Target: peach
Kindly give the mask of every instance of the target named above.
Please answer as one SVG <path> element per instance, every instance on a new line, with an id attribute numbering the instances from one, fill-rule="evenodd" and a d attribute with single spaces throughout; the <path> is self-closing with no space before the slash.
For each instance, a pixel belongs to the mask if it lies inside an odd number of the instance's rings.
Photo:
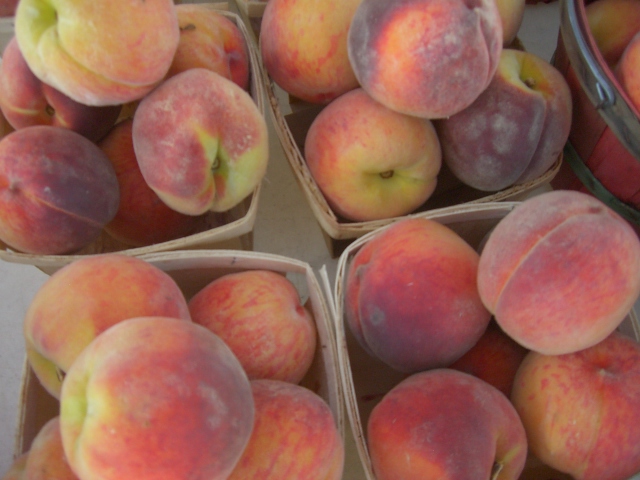
<path id="1" fill-rule="evenodd" d="M 500 221 L 490 235 L 481 254 L 478 269 L 478 290 L 482 300 L 502 329 L 524 347 L 545 354 L 565 354 L 589 347 L 602 340 L 618 327 L 633 306 L 640 293 L 640 240 L 628 223 L 598 199 L 580 192 L 559 190 L 543 193 L 524 201 Z"/>
<path id="2" fill-rule="evenodd" d="M 0 479 L 3 480 L 26 480 L 25 475 L 25 471 L 26 463 L 28 459 L 28 451 L 16 457 L 11 464 L 9 468 Z"/>
<path id="3" fill-rule="evenodd" d="M 180 28 L 180 41 L 167 75 L 169 77 L 191 68 L 207 68 L 233 81 L 243 89 L 249 90 L 250 64 L 248 47 L 244 36 L 241 30 L 231 19 L 226 17 L 221 13 L 203 4 L 184 4 L 175 5 Z"/>
<path id="4" fill-rule="evenodd" d="M 227 211 L 250 196 L 265 176 L 269 153 L 268 134 L 266 120 L 249 94 L 235 83 L 212 71 L 201 68 L 192 68 L 168 79 L 141 101 L 134 115 L 132 135 L 135 153 L 145 181 L 169 207 L 184 214 L 199 215 L 208 211 Z"/>
<path id="5" fill-rule="evenodd" d="M 629 98 L 636 110 L 640 112 L 640 70 L 638 67 L 640 64 L 640 26 L 638 32 L 630 41 L 624 50 L 615 70 L 615 74 L 622 88 Z"/>
<path id="6" fill-rule="evenodd" d="M 470 374 L 487 382 L 502 392 L 505 396 L 510 397 L 511 391 L 516 373 L 528 350 L 516 342 L 502 331 L 496 322 L 492 320 L 483 335 L 474 346 L 455 362 L 451 364 L 449 368 Z"/>
<path id="7" fill-rule="evenodd" d="M 640 4 L 635 0 L 595 0 L 586 4 L 584 9 L 590 32 L 600 53 L 608 66 L 613 70 L 617 64 L 624 50 L 633 37 L 640 29 Z"/>
<path id="8" fill-rule="evenodd" d="M 378 480 L 417 479 L 433 478 L 455 480 L 478 479 L 517 479 L 524 468 L 527 452 L 527 441 L 525 431 L 516 411 L 507 398 L 489 384 L 473 376 L 452 369 L 435 369 L 414 374 L 393 387 L 374 408 L 368 420 L 367 441 L 373 469 Z"/>
<path id="9" fill-rule="evenodd" d="M 498 68 L 494 77 L 487 87 L 469 107 L 454 115 L 436 122 L 436 126 L 441 143 L 444 161 L 455 176 L 465 184 L 482 191 L 498 191 L 513 185 L 533 180 L 546 172 L 557 160 L 563 149 L 569 135 L 572 117 L 572 104 L 571 93 L 564 77 L 553 65 L 532 53 L 505 48 L 501 54 Z"/>
<path id="10" fill-rule="evenodd" d="M 371 98 L 363 89 L 358 88 L 344 94 L 334 100 L 316 116 L 307 133 L 304 146 L 305 161 L 315 182 L 336 214 L 353 221 L 368 221 L 405 215 L 415 210 L 429 198 L 435 189 L 441 165 L 441 154 L 440 143 L 433 125 L 429 120 L 408 116 L 390 109 Z"/>
<path id="11" fill-rule="evenodd" d="M 60 401 L 60 428 L 64 450 L 70 465 L 80 478 L 110 480 L 134 479 L 145 480 L 164 478 L 203 480 L 224 480 L 231 473 L 247 444 L 253 428 L 254 406 L 250 383 L 237 359 L 220 338 L 202 326 L 173 318 L 152 316 L 132 318 L 114 325 L 93 340 L 71 366 L 64 381 Z"/>
<path id="12" fill-rule="evenodd" d="M 318 395 L 304 387 L 279 380 L 262 379 L 251 381 L 255 409 L 254 426 L 249 442 L 238 463 L 228 480 L 280 480 L 291 479 L 320 480 L 341 480 L 345 458 L 344 444 L 328 404 Z"/>
<path id="13" fill-rule="evenodd" d="M 120 196 L 119 207 L 114 217 L 104 228 L 107 233 L 117 240 L 132 246 L 146 246 L 176 239 L 201 231 L 204 224 L 203 216 L 186 215 L 169 208 L 147 184 L 140 170 L 133 146 L 132 133 L 133 119 L 126 119 L 119 123 L 97 144 L 112 162 L 118 180 Z"/>
<path id="14" fill-rule="evenodd" d="M 157 267 L 138 258 L 116 253 L 110 253 L 81 258 L 65 266 L 51 275 L 35 294 L 25 314 L 23 325 L 27 356 L 30 364 L 41 383 L 52 396 L 59 398 L 63 376 L 83 349 L 98 335 L 115 324 L 132 317 L 158 315 L 190 320 L 187 301 L 179 287 L 171 277 Z"/>
<path id="15" fill-rule="evenodd" d="M 355 74 L 361 86 L 374 98 L 388 107 L 403 113 L 428 118 L 444 118 L 454 114 L 469 106 L 488 85 L 497 68 L 503 43 L 502 21 L 495 0 L 477 0 L 470 2 L 459 0 L 406 0 L 399 2 L 389 2 L 385 0 L 362 0 L 351 22 L 348 37 L 348 53 Z"/>
<path id="16" fill-rule="evenodd" d="M 39 0 L 20 0 L 15 15 L 15 35 L 22 54 L 33 73 L 42 81 L 80 103 L 97 106 L 120 104 L 142 98 L 165 77 L 179 43 L 179 27 L 173 0 L 147 0 L 140 2 L 132 2 L 128 0 L 112 0 L 108 2 L 80 2 L 72 0 L 62 0 L 54 2 L 43 2 Z"/>
<path id="17" fill-rule="evenodd" d="M 531 452 L 546 464 L 560 471 L 568 473 L 576 480 L 625 480 L 640 471 L 640 432 L 637 427 L 640 408 L 640 344 L 616 331 L 612 334 L 596 345 L 574 353 L 562 355 L 547 355 L 535 352 L 529 353 L 518 371 L 511 399 L 524 424 Z"/>
<path id="18" fill-rule="evenodd" d="M 16 129 L 34 125 L 50 125 L 68 128 L 77 132 L 93 141 L 97 141 L 104 136 L 115 123 L 121 111 L 121 105 L 94 107 L 81 104 L 73 100 L 64 94 L 40 81 L 31 71 L 20 51 L 14 35 L 7 45 L 3 53 L 0 65 L 0 108 L 8 122 Z"/>
<path id="19" fill-rule="evenodd" d="M 516 39 L 519 30 L 524 19 L 526 0 L 496 0 L 496 2 L 502 23 L 503 39 L 503 47 L 510 47 Z"/>
<path id="20" fill-rule="evenodd" d="M 31 444 L 23 475 L 24 480 L 78 480 L 78 478 L 69 465 L 63 447 L 60 426 L 60 417 L 56 416 L 45 423 L 38 432 Z"/>
<path id="21" fill-rule="evenodd" d="M 260 28 L 260 48 L 262 61 L 266 71 L 278 86 L 293 96 L 311 103 L 325 104 L 359 85 L 349 59 L 347 48 L 347 37 L 352 18 L 361 0 L 326 0 L 322 2 L 311 0 L 269 0 L 265 6 Z"/>
<path id="22" fill-rule="evenodd" d="M 61 254 L 73 252 L 93 241 L 117 212 L 119 197 L 117 178 L 111 164 L 105 154 L 92 142 L 79 134 L 68 129 L 46 125 L 26 127 L 10 133 L 0 141 L 0 239 L 12 248 L 29 254 Z"/>
<path id="23" fill-rule="evenodd" d="M 394 369 L 404 372 L 412 372 L 449 365 L 466 353 L 482 336 L 491 318 L 478 295 L 476 280 L 479 254 L 453 230 L 433 220 L 418 217 L 399 220 L 380 231 L 356 252 L 348 268 L 345 280 L 344 313 L 346 323 L 365 350 Z"/>
<path id="24" fill-rule="evenodd" d="M 297 383 L 301 381 L 309 369 L 316 351 L 316 330 L 312 314 L 302 305 L 300 295 L 291 281 L 281 274 L 266 270 L 248 270 L 241 272 L 227 274 L 212 281 L 194 295 L 189 302 L 189 311 L 193 321 L 207 328 L 224 340 L 237 357 L 250 379 L 272 379 Z"/>

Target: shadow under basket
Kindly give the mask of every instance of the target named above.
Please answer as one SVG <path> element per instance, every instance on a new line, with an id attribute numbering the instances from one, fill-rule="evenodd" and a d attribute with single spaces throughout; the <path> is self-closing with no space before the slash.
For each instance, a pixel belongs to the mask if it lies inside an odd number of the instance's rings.
<path id="1" fill-rule="evenodd" d="M 367 353 L 356 340 L 345 320 L 344 299 L 348 269 L 357 251 L 364 245 L 386 228 L 382 228 L 361 237 L 349 245 L 339 257 L 334 288 L 334 314 L 339 366 L 345 403 L 346 415 L 367 480 L 376 480 L 367 446 L 366 427 L 371 412 L 387 392 L 408 376 L 393 369 Z M 440 222 L 453 230 L 475 249 L 479 248 L 486 236 L 499 221 L 522 202 L 492 202 L 480 205 L 461 205 L 457 209 L 448 211 L 425 212 L 411 216 L 428 218 Z M 552 469 L 530 454 L 519 480 L 572 480 L 570 476 Z M 621 331 L 635 339 L 639 339 L 640 326 L 634 311 L 620 327 Z"/>
<path id="2" fill-rule="evenodd" d="M 139 257 L 169 274 L 176 282 L 188 300 L 210 282 L 226 274 L 256 269 L 270 270 L 286 276 L 295 286 L 305 307 L 311 312 L 316 325 L 317 337 L 316 353 L 312 365 L 300 384 L 316 393 L 328 403 L 340 433 L 344 438 L 344 424 L 343 401 L 339 381 L 336 346 L 331 317 L 323 291 L 310 265 L 300 261 L 279 255 L 229 250 L 187 251 L 163 252 L 144 255 Z M 29 450 L 32 441 L 45 423 L 59 414 L 59 402 L 43 388 L 29 364 L 25 360 L 14 450 L 15 457 Z"/>
<path id="3" fill-rule="evenodd" d="M 275 129 L 293 173 L 305 196 L 321 228 L 331 256 L 335 258 L 355 239 L 367 233 L 389 224 L 403 217 L 396 217 L 374 221 L 354 222 L 339 217 L 331 208 L 321 192 L 305 162 L 304 155 L 304 144 L 307 132 L 313 121 L 325 106 L 312 104 L 288 96 L 271 78 L 263 67 L 265 89 L 270 109 L 273 117 Z M 444 163 L 438 176 L 438 181 L 435 191 L 427 201 L 412 213 L 448 209 L 465 204 L 477 204 L 507 200 L 519 200 L 538 188 L 549 184 L 558 171 L 562 162 L 562 154 L 548 171 L 536 179 L 495 192 L 486 192 L 478 190 L 464 184 L 454 176 Z"/>
<path id="4" fill-rule="evenodd" d="M 0 259 L 8 262 L 33 265 L 49 274 L 67 264 L 87 255 L 118 252 L 129 255 L 138 256 L 157 252 L 194 249 L 222 249 L 253 250 L 253 229 L 256 221 L 261 185 L 258 185 L 251 194 L 236 206 L 225 212 L 209 212 L 203 216 L 196 232 L 190 235 L 172 240 L 141 247 L 133 246 L 114 239 L 104 229 L 95 240 L 78 251 L 67 254 L 55 255 L 43 255 L 23 253 L 12 248 L 0 241 Z M 257 49 L 251 35 L 239 14 L 225 10 L 229 6 L 225 3 L 197 2 L 180 2 L 184 3 L 200 3 L 231 19 L 239 28 L 245 40 L 249 52 L 250 72 L 249 93 L 263 116 L 265 115 L 265 94 L 262 80 L 261 65 Z"/>
<path id="5" fill-rule="evenodd" d="M 552 183 L 553 188 L 575 190 L 591 194 L 601 200 L 622 216 L 640 233 L 640 118 L 638 112 L 602 56 L 588 25 L 585 7 L 591 0 L 560 0 L 560 32 L 556 51 L 552 62 L 565 77 L 572 93 L 573 105 L 573 121 L 564 154 L 565 161 Z"/>

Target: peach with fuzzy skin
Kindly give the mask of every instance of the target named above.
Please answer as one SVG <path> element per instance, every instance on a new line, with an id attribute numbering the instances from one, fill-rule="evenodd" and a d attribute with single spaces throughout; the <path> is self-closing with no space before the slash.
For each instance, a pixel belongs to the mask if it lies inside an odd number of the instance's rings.
<path id="1" fill-rule="evenodd" d="M 98 237 L 104 227 L 115 215 L 118 207 L 119 195 L 117 179 L 112 166 L 105 154 L 91 141 L 77 133 L 65 128 L 49 126 L 30 126 L 12 132 L 0 140 L 0 239 L 14 249 L 33 254 L 63 254 L 73 252 L 87 245 Z"/>
<path id="2" fill-rule="evenodd" d="M 228 478 L 247 444 L 253 428 L 254 406 L 250 383 L 235 356 L 219 337 L 200 325 L 169 317 L 135 317 L 114 325 L 94 339 L 74 362 L 64 381 L 60 402 L 60 428 L 64 450 L 70 465 L 80 478 L 90 480 L 185 478 L 196 480 L 222 480 Z"/>
<path id="3" fill-rule="evenodd" d="M 138 246 L 145 246 L 177 239 L 200 231 L 205 222 L 202 216 L 185 215 L 168 207 L 148 185 L 141 173 L 134 150 L 132 136 L 132 118 L 120 122 L 97 144 L 108 157 L 113 165 L 119 184 L 120 198 L 119 207 L 115 216 L 105 227 L 105 231 L 115 239 L 129 245 Z"/>
<path id="4" fill-rule="evenodd" d="M 269 146 L 266 120 L 249 94 L 235 83 L 208 69 L 193 68 L 171 77 L 141 101 L 134 116 L 132 135 L 135 153 L 146 182 L 170 208 L 188 215 L 199 215 L 208 211 L 228 211 L 252 194 L 265 175 L 269 153 Z"/>
<path id="5" fill-rule="evenodd" d="M 250 66 L 249 53 L 245 38 L 239 27 L 230 19 L 226 17 L 221 13 L 201 4 L 191 4 L 186 3 L 175 5 L 180 28 L 180 41 L 166 78 L 191 68 L 207 68 L 233 81 L 245 90 L 249 89 Z"/>
<path id="6" fill-rule="evenodd" d="M 20 51 L 15 36 L 9 42 L 2 54 L 2 61 L 0 65 L 0 109 L 9 123 L 16 129 L 34 125 L 52 125 L 71 129 L 93 141 L 97 141 L 104 136 L 115 123 L 121 111 L 121 105 L 98 107 L 92 107 L 78 103 L 59 91 L 43 83 L 31 72 Z"/>
<path id="7" fill-rule="evenodd" d="M 334 100 L 320 112 L 311 125 L 306 136 L 304 148 L 305 160 L 312 176 L 331 207 L 337 214 L 349 220 L 366 221 L 405 215 L 415 210 L 427 200 L 436 188 L 438 174 L 441 167 L 441 152 L 440 143 L 433 125 L 430 121 L 402 114 L 386 107 L 372 99 L 363 89 L 358 88 L 344 94 Z"/>
<path id="8" fill-rule="evenodd" d="M 29 453 L 27 452 L 18 456 L 11 464 L 9 468 L 4 474 L 1 478 L 1 480 L 26 480 L 24 472 L 28 458 Z"/>
<path id="9" fill-rule="evenodd" d="M 640 64 L 640 27 L 638 32 L 631 40 L 625 49 L 615 70 L 615 74 L 622 88 L 629 98 L 636 109 L 640 112 L 640 72 L 638 67 Z"/>
<path id="10" fill-rule="evenodd" d="M 53 2 L 43 2 L 39 0 L 20 0 L 15 16 L 15 35 L 24 58 L 36 77 L 78 102 L 88 105 L 114 105 L 140 99 L 156 86 L 165 77 L 179 43 L 179 31 L 177 17 L 173 0 L 146 0 L 142 2 L 132 2 L 128 0 L 116 0 L 100 2 L 64 0 Z"/>
<path id="11" fill-rule="evenodd" d="M 77 357 L 94 338 L 113 325 L 131 317 L 157 315 L 179 318 L 190 321 L 187 301 L 175 281 L 166 273 L 149 263 L 137 258 L 114 253 L 81 258 L 67 265 L 54 273 L 37 291 L 25 314 L 23 325 L 27 357 L 37 377 L 48 392 L 59 399 L 63 377 Z"/>
<path id="12" fill-rule="evenodd" d="M 289 279 L 278 273 L 265 270 L 248 270 L 241 272 L 227 274 L 211 282 L 193 296 L 189 302 L 189 310 L 193 321 L 204 326 L 222 338 L 235 354 L 250 379 L 272 379 L 298 383 L 303 379 L 313 360 L 316 349 L 316 330 L 312 314 L 302 305 L 299 293 Z"/>
<path id="13" fill-rule="evenodd" d="M 527 441 L 525 431 L 516 411 L 507 398 L 489 384 L 473 376 L 452 369 L 436 369 L 412 375 L 390 390 L 374 408 L 368 420 L 367 441 L 373 469 L 378 480 L 416 479 L 435 478 L 453 480 L 482 479 L 516 480 L 524 468 L 527 452 Z"/>
<path id="14" fill-rule="evenodd" d="M 604 60 L 611 69 L 615 69 L 626 47 L 633 37 L 640 29 L 640 4 L 635 0 L 596 0 L 585 4 L 585 12 L 590 32 Z"/>
<path id="15" fill-rule="evenodd" d="M 358 83 L 348 56 L 347 45 L 347 36 L 353 16 L 361 0 L 330 0 L 319 2 L 312 0 L 268 0 L 261 22 L 260 37 L 261 58 L 267 72 L 278 86 L 293 96 L 311 103 L 326 104 L 346 92 L 357 87 Z"/>
<path id="16" fill-rule="evenodd" d="M 481 337 L 491 318 L 478 296 L 476 280 L 479 255 L 454 231 L 435 221 L 422 218 L 409 218 L 395 222 L 375 236 L 356 252 L 347 272 L 344 301 L 345 321 L 358 341 L 366 351 L 399 371 L 412 372 L 449 365 L 466 353 Z"/>
<path id="17" fill-rule="evenodd" d="M 294 479 L 317 480 L 341 480 L 345 458 L 344 443 L 337 428 L 329 406 L 320 396 L 301 386 L 277 380 L 262 379 L 251 381 L 255 410 L 254 428 L 249 442 L 229 480 L 275 480 Z"/>
<path id="18" fill-rule="evenodd" d="M 455 176 L 465 184 L 482 191 L 496 191 L 532 180 L 545 173 L 557 160 L 568 138 L 572 119 L 572 104 L 571 93 L 566 81 L 560 72 L 548 62 L 532 53 L 505 48 L 501 54 L 499 65 L 494 77 L 487 87 L 469 107 L 454 115 L 436 122 L 436 126 L 441 143 L 444 161 Z"/>
<path id="19" fill-rule="evenodd" d="M 41 428 L 32 442 L 26 463 L 24 473 L 24 480 L 78 480 L 78 478 L 69 465 L 64 452 L 60 428 L 60 417 L 56 416 L 45 423 Z"/>
<path id="20" fill-rule="evenodd" d="M 475 345 L 461 357 L 448 367 L 470 374 L 487 382 L 509 397 L 517 370 L 528 351 L 501 330 L 495 321 L 491 321 L 485 332 Z"/>
<path id="21" fill-rule="evenodd" d="M 556 190 L 530 198 L 517 207 L 499 222 L 489 237 L 480 256 L 478 271 L 478 290 L 483 301 L 503 330 L 511 337 L 526 348 L 546 354 L 565 354 L 592 346 L 607 337 L 624 319 L 640 294 L 640 241 L 631 226 L 617 214 L 598 199 L 580 192 Z"/>
<path id="22" fill-rule="evenodd" d="M 567 355 L 545 355 L 535 352 L 529 353 L 519 369 L 513 389 L 511 399 L 525 427 L 531 452 L 544 463 L 560 471 L 568 473 L 576 480 L 627 480 L 640 470 L 640 432 L 637 427 L 640 408 L 640 344 L 616 331 L 609 336 L 594 346 Z"/>
<path id="23" fill-rule="evenodd" d="M 459 0 L 406 0 L 391 2 L 384 0 L 362 0 L 351 22 L 348 37 L 348 54 L 356 76 L 361 86 L 374 98 L 388 107 L 406 114 L 428 118 L 443 118 L 454 114 L 469 106 L 488 85 L 497 68 L 503 41 L 502 21 L 495 0 L 477 0 L 470 2 Z"/>

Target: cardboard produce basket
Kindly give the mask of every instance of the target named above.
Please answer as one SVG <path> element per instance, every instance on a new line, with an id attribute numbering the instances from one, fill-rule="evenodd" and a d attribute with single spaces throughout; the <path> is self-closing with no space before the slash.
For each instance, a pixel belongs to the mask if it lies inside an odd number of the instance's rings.
<path id="1" fill-rule="evenodd" d="M 390 223 L 398 218 L 359 222 L 348 221 L 338 216 L 330 207 L 312 176 L 304 158 L 304 145 L 306 134 L 312 122 L 322 109 L 322 105 L 311 104 L 291 97 L 274 83 L 263 65 L 262 70 L 266 93 L 276 132 L 291 168 L 324 234 L 330 254 L 335 258 L 355 239 L 365 234 Z M 496 192 L 484 192 L 465 185 L 450 172 L 444 163 L 438 176 L 438 184 L 433 194 L 415 213 L 453 207 L 464 204 L 475 204 L 508 200 L 516 200 L 539 187 L 547 185 L 560 169 L 561 155 L 551 168 L 537 179 Z"/>
<path id="2" fill-rule="evenodd" d="M 353 432 L 356 449 L 363 467 L 366 480 L 375 480 L 366 440 L 366 426 L 371 411 L 388 391 L 408 376 L 406 373 L 398 372 L 366 353 L 345 323 L 343 303 L 347 271 L 355 253 L 379 232 L 373 231 L 359 238 L 346 248 L 339 258 L 333 297 L 335 301 L 334 314 L 339 366 L 344 394 L 346 414 L 351 432 Z M 445 212 L 426 212 L 415 216 L 433 219 L 451 228 L 476 249 L 495 225 L 521 202 L 506 201 L 489 203 L 482 205 L 463 205 Z M 530 455 L 520 480 L 571 480 L 572 477 L 552 469 Z M 619 329 L 633 338 L 640 339 L 640 325 L 634 311 Z"/>
<path id="3" fill-rule="evenodd" d="M 304 304 L 312 313 L 317 329 L 317 345 L 315 358 L 308 372 L 300 384 L 310 389 L 322 397 L 329 405 L 340 433 L 344 436 L 343 401 L 340 387 L 333 324 L 328 306 L 319 283 L 310 266 L 303 262 L 279 255 L 230 250 L 188 251 L 162 252 L 139 256 L 143 259 L 165 271 L 176 281 L 188 300 L 203 287 L 213 280 L 225 274 L 255 269 L 266 269 L 285 275 L 296 287 Z M 34 437 L 48 420 L 59 414 L 59 402 L 45 391 L 27 362 L 25 362 L 19 414 L 14 451 L 16 457 L 29 449 Z"/>
<path id="4" fill-rule="evenodd" d="M 212 212 L 205 214 L 198 231 L 193 234 L 173 240 L 142 247 L 135 247 L 116 240 L 104 231 L 93 242 L 76 252 L 62 255 L 43 255 L 29 254 L 17 251 L 0 241 L 0 259 L 9 262 L 34 265 L 47 273 L 51 273 L 66 264 L 85 255 L 112 252 L 119 252 L 130 255 L 137 256 L 158 252 L 191 249 L 228 249 L 253 250 L 253 231 L 257 215 L 258 204 L 260 197 L 261 185 L 258 185 L 250 196 L 246 198 L 237 206 L 225 212 L 218 213 Z M 262 81 L 261 64 L 256 47 L 251 35 L 239 14 L 227 10 L 228 3 L 211 3 L 207 2 L 202 4 L 218 11 L 233 21 L 239 28 L 245 38 L 249 53 L 250 67 L 250 94 L 261 113 L 265 116 L 265 89 Z M 181 2 L 185 3 L 203 3 L 201 2 Z"/>
<path id="5" fill-rule="evenodd" d="M 604 59 L 589 28 L 585 6 L 593 0 L 560 0 L 560 34 L 553 62 L 565 77 L 571 89 L 574 105 L 572 126 L 564 156 L 566 161 L 552 183 L 554 188 L 571 189 L 593 194 L 626 219 L 640 232 L 640 139 L 640 113 L 633 105 Z"/>

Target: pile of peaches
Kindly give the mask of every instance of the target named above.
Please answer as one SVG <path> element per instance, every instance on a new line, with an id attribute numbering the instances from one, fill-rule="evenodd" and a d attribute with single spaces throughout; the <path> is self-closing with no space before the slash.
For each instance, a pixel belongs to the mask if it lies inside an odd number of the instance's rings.
<path id="1" fill-rule="evenodd" d="M 226 212 L 250 195 L 264 176 L 268 157 L 267 123 L 249 92 L 251 66 L 247 40 L 236 22 L 203 4 L 176 4 L 171 0 L 89 2 L 53 4 L 30 0 L 20 0 L 15 13 L 15 34 L 3 52 L 0 70 L 0 106 L 9 131 L 0 142 L 0 239 L 12 249 L 31 254 L 71 254 L 93 241 L 103 230 L 125 245 L 140 246 L 171 240 L 203 230 L 203 216 L 210 212 Z"/>
<path id="2" fill-rule="evenodd" d="M 422 205 L 434 192 L 443 164 L 464 184 L 481 191 L 494 192 L 537 179 L 557 162 L 568 136 L 572 117 L 571 95 L 565 79 L 549 62 L 523 50 L 517 36 L 525 10 L 525 0 L 480 0 L 472 2 L 457 0 L 412 0 L 388 2 L 384 0 L 310 1 L 268 0 L 260 28 L 260 49 L 264 67 L 273 82 L 297 101 L 324 106 L 309 128 L 304 141 L 304 158 L 312 176 L 334 213 L 347 220 L 367 221 L 406 215 Z"/>
<path id="3" fill-rule="evenodd" d="M 37 291 L 25 315 L 23 326 L 29 365 L 44 388 L 59 401 L 59 412 L 40 429 L 27 452 L 17 458 L 2 480 L 178 479 L 221 480 L 341 479 L 345 456 L 343 439 L 327 401 L 303 383 L 319 348 L 315 320 L 291 280 L 281 273 L 269 270 L 249 269 L 213 276 L 188 299 L 171 275 L 142 259 L 117 253 L 83 257 L 55 272 Z"/>

